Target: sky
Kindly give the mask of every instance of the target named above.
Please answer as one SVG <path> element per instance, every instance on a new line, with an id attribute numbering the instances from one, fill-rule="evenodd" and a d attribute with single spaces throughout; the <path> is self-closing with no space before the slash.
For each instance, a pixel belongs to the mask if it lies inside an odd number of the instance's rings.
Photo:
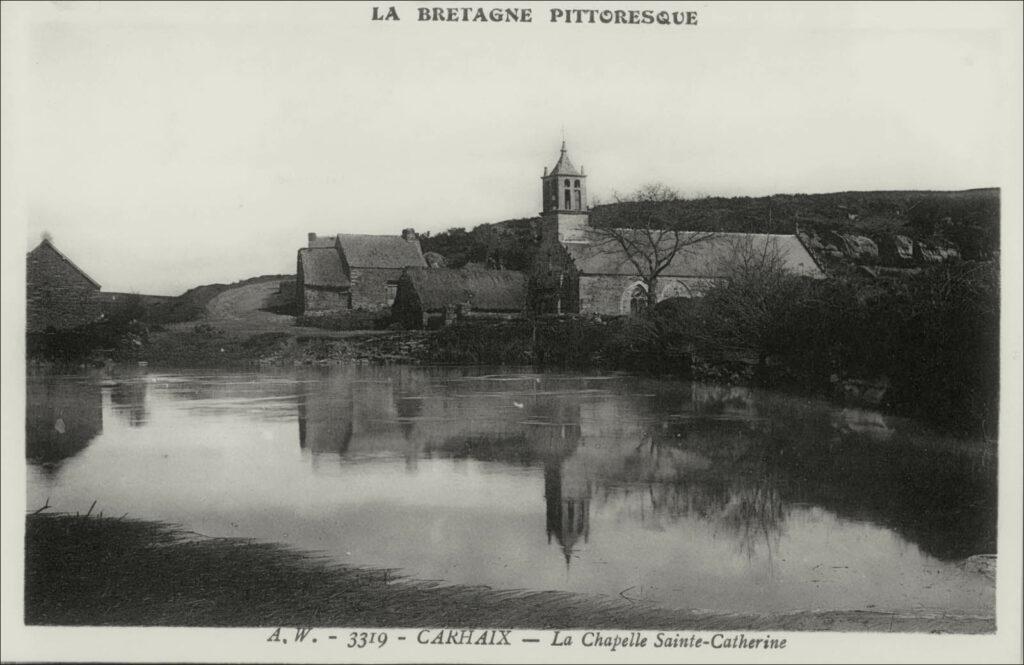
<path id="1" fill-rule="evenodd" d="M 1000 122 L 1013 93 L 1007 6 L 857 4 L 657 5 L 653 8 L 697 10 L 698 26 L 550 25 L 548 9 L 587 4 L 533 4 L 533 24 L 445 24 L 416 22 L 417 2 L 396 3 L 401 22 L 371 22 L 372 3 L 343 5 L 59 3 L 37 7 L 5 54 L 18 81 L 7 88 L 8 149 L 14 141 L 25 251 L 48 232 L 58 247 L 108 290 L 174 295 L 199 284 L 234 281 L 261 274 L 292 273 L 307 233 L 399 233 L 405 226 L 431 232 L 538 214 L 542 169 L 555 163 L 563 131 L 574 163 L 585 166 L 592 204 L 658 181 L 691 196 L 899 189 L 959 189 L 1006 185 L 1006 131 Z"/>

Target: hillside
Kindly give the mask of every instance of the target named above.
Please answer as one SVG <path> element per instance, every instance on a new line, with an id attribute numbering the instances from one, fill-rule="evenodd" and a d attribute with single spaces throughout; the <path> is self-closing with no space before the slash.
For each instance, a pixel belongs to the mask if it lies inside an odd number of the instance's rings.
<path id="1" fill-rule="evenodd" d="M 657 203 L 657 217 L 688 230 L 712 230 L 726 232 L 798 233 L 821 264 L 834 268 L 842 264 L 909 267 L 955 256 L 968 260 L 989 260 L 997 257 L 999 249 L 1000 191 L 996 188 L 957 191 L 884 191 L 817 194 L 784 194 L 762 197 L 713 197 Z M 479 225 L 470 231 L 460 228 L 421 238 L 424 251 L 435 251 L 446 257 L 449 267 L 461 267 L 469 263 L 509 269 L 528 269 L 535 248 L 536 218 L 524 218 Z M 639 204 L 624 202 L 594 206 L 591 211 L 591 224 L 621 226 L 639 214 Z"/>
<path id="2" fill-rule="evenodd" d="M 228 284 L 220 283 L 198 286 L 188 290 L 181 295 L 150 304 L 147 313 L 147 320 L 156 323 L 171 323 L 193 321 L 206 317 L 207 305 L 216 297 L 223 292 L 243 286 L 268 282 L 274 283 L 275 289 L 281 281 L 294 280 L 294 275 L 264 275 Z"/>

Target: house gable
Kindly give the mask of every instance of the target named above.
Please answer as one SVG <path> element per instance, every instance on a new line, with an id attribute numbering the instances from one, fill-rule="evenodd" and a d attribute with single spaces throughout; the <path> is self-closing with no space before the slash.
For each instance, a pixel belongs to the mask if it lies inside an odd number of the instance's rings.
<path id="1" fill-rule="evenodd" d="M 74 328 L 93 322 L 99 318 L 101 311 L 97 296 L 101 286 L 57 249 L 47 238 L 26 256 L 26 282 L 27 332 L 41 332 L 51 328 L 58 330 Z"/>

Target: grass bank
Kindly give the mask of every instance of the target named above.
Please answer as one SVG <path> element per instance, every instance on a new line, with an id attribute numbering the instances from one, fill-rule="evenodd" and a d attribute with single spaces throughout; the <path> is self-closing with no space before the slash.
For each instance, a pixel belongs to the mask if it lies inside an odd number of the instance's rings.
<path id="1" fill-rule="evenodd" d="M 725 630 L 819 630 L 983 633 L 995 630 L 992 617 L 903 616 L 877 612 L 810 612 L 780 615 L 734 615 L 668 610 L 613 598 L 547 591 L 495 590 L 487 587 L 449 586 L 398 577 L 394 571 L 336 565 L 321 556 L 248 540 L 201 537 L 166 524 L 131 519 L 38 513 L 26 517 L 25 622 L 31 625 L 212 626 L 227 627 L 255 626 L 490 627 L 550 629 L 590 628 Z"/>

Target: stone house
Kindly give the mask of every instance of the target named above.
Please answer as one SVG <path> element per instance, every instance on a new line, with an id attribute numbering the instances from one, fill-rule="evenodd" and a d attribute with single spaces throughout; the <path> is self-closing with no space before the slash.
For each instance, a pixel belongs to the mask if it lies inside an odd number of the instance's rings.
<path id="1" fill-rule="evenodd" d="M 101 317 L 101 309 L 99 299 L 100 285 L 56 248 L 49 238 L 44 238 L 39 245 L 27 254 L 26 284 L 27 288 L 27 332 L 31 333 L 70 329 L 94 322 Z"/>
<path id="2" fill-rule="evenodd" d="M 550 172 L 546 168 L 541 179 L 543 208 L 539 223 L 539 244 L 531 274 L 531 287 L 534 309 L 539 313 L 579 313 L 605 315 L 628 315 L 648 302 L 647 286 L 622 245 L 590 226 L 586 195 L 586 174 L 572 164 L 563 142 L 559 159 Z M 671 260 L 655 281 L 656 301 L 677 297 L 698 297 L 713 283 L 727 278 L 730 263 L 745 255 L 772 255 L 792 272 L 814 278 L 824 278 L 824 273 L 796 235 L 727 233 L 700 234 L 679 232 L 689 244 L 673 254 Z M 672 233 L 652 239 L 638 230 L 616 229 L 628 247 L 632 242 L 667 249 L 675 241 Z"/>
<path id="3" fill-rule="evenodd" d="M 309 247 L 300 249 L 298 253 L 296 287 L 299 314 L 346 310 L 351 309 L 350 281 L 344 271 L 336 249 L 332 247 Z"/>
<path id="4" fill-rule="evenodd" d="M 407 268 L 399 280 L 397 294 L 392 310 L 392 318 L 406 329 L 431 328 L 446 325 L 457 317 L 508 319 L 522 316 L 528 308 L 528 287 L 526 274 L 518 271 L 471 269 L 418 268 Z"/>
<path id="5" fill-rule="evenodd" d="M 400 236 L 344 234 L 323 237 L 311 232 L 308 237 L 308 246 L 298 251 L 296 289 L 299 314 L 316 314 L 359 311 L 375 312 L 388 309 L 394 301 L 402 271 L 408 267 L 427 267 L 414 229 L 405 229 Z"/>

